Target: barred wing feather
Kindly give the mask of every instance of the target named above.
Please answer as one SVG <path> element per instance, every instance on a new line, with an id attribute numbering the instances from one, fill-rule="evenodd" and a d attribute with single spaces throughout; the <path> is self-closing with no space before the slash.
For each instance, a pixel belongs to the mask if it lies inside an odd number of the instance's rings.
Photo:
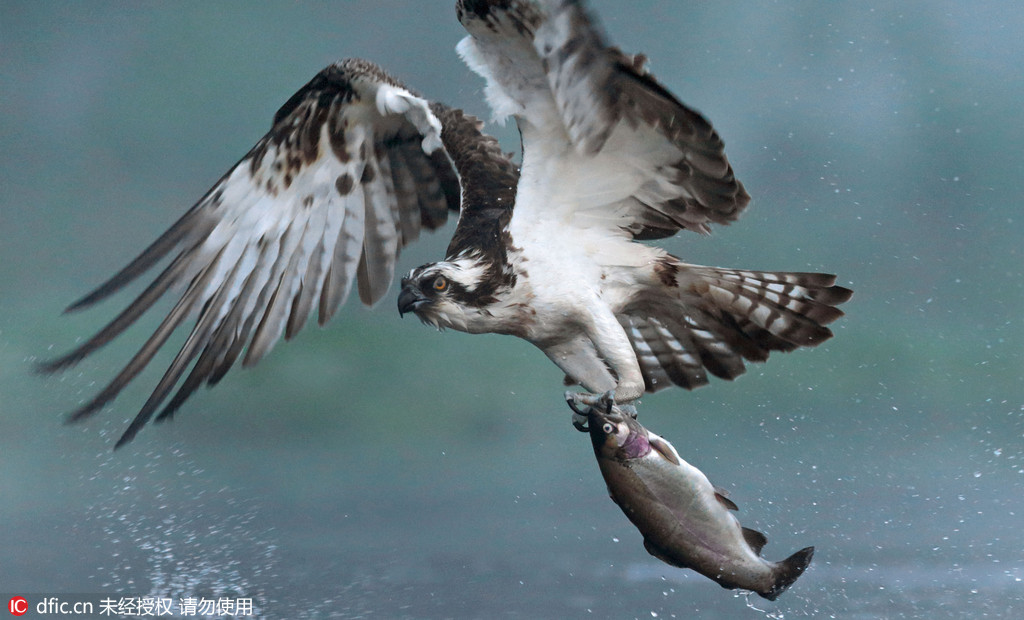
<path id="1" fill-rule="evenodd" d="M 64 356 L 41 365 L 41 371 L 52 372 L 73 365 L 123 332 L 168 291 L 181 291 L 176 304 L 137 353 L 101 392 L 70 415 L 72 421 L 90 415 L 111 400 L 148 364 L 178 326 L 195 319 L 190 334 L 143 407 L 117 444 L 129 441 L 181 383 L 157 419 L 171 415 L 202 383 L 217 383 L 245 351 L 242 365 L 256 364 L 283 337 L 290 338 L 303 328 L 316 303 L 321 325 L 332 317 L 356 284 L 360 299 L 368 305 L 377 302 L 390 286 L 400 248 L 415 240 L 422 229 L 434 229 L 446 222 L 448 211 L 459 207 L 460 190 L 456 173 L 441 143 L 441 124 L 426 102 L 371 63 L 351 58 L 326 68 L 300 90 L 277 112 L 271 131 L 188 212 L 124 269 L 67 309 L 77 310 L 101 301 L 170 257 L 168 265 L 126 309 L 88 341 Z"/>
<path id="2" fill-rule="evenodd" d="M 544 216 L 529 209 L 563 209 L 581 224 L 602 226 L 640 240 L 669 237 L 683 229 L 707 234 L 711 224 L 727 224 L 736 220 L 751 200 L 724 154 L 724 143 L 707 119 L 678 100 L 645 70 L 643 55 L 629 56 L 607 43 L 606 37 L 580 0 L 508 1 L 459 0 L 459 18 L 470 35 L 457 48 L 469 66 L 487 80 L 486 97 L 497 115 L 515 114 L 523 136 L 525 186 L 544 186 L 546 195 L 562 196 L 562 201 L 524 201 L 516 217 L 530 218 Z"/>

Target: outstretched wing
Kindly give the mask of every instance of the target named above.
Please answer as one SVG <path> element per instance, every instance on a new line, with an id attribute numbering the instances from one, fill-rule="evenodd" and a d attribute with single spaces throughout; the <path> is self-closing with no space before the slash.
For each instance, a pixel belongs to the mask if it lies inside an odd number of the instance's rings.
<path id="1" fill-rule="evenodd" d="M 131 304 L 96 335 L 67 355 L 41 365 L 41 371 L 52 372 L 71 366 L 121 333 L 168 291 L 183 291 L 169 314 L 129 363 L 98 395 L 71 414 L 72 421 L 89 416 L 115 397 L 151 360 L 177 327 L 195 317 L 189 336 L 153 392 L 117 445 L 127 443 L 163 404 L 188 369 L 192 369 L 157 419 L 169 416 L 203 383 L 216 384 L 245 350 L 243 366 L 256 364 L 283 335 L 288 339 L 304 326 L 315 304 L 321 325 L 346 301 L 354 282 L 363 303 L 374 304 L 390 286 L 399 249 L 416 239 L 422 229 L 436 229 L 460 203 L 459 179 L 442 143 L 442 124 L 429 104 L 370 62 L 351 58 L 326 68 L 294 95 L 275 115 L 271 131 L 174 225 L 119 273 L 67 309 L 78 310 L 104 299 L 170 256 L 169 264 Z"/>
<path id="2" fill-rule="evenodd" d="M 630 57 L 610 46 L 579 0 L 460 0 L 458 15 L 469 34 L 457 47 L 469 66 L 487 80 L 486 96 L 497 116 L 514 115 L 522 134 L 524 158 L 514 217 L 524 235 L 516 240 L 528 245 L 532 231 L 596 229 L 630 239 L 662 239 L 684 229 L 707 233 L 711 224 L 726 224 L 736 219 L 750 200 L 725 157 L 723 142 L 706 118 L 681 103 L 645 70 L 643 56 Z M 609 265 L 634 265 L 635 280 L 614 290 L 607 286 L 603 300 L 612 307 L 636 354 L 648 392 L 674 384 L 691 389 L 708 382 L 708 373 L 731 380 L 744 371 L 746 361 L 764 361 L 772 351 L 816 345 L 833 335 L 826 326 L 843 314 L 836 306 L 848 300 L 852 291 L 835 285 L 835 277 L 827 274 L 773 273 L 716 269 L 686 264 L 656 250 L 645 252 L 632 245 L 609 258 Z M 587 335 L 546 349 L 549 356 L 587 389 L 596 393 L 617 387 L 619 379 Z"/>
<path id="3" fill-rule="evenodd" d="M 604 36 L 578 0 L 551 0 L 547 2 L 460 0 L 458 16 L 470 35 L 460 43 L 459 51 L 468 64 L 488 81 L 486 95 L 497 116 L 515 114 L 524 138 L 523 187 L 544 187 L 544 201 L 522 196 L 515 217 L 531 217 L 560 209 L 578 226 L 605 226 L 640 239 L 668 237 L 682 228 L 707 233 L 711 223 L 726 224 L 736 219 L 750 198 L 734 175 L 720 138 L 706 118 L 681 103 L 643 68 L 643 56 L 630 57 L 607 45 Z"/>

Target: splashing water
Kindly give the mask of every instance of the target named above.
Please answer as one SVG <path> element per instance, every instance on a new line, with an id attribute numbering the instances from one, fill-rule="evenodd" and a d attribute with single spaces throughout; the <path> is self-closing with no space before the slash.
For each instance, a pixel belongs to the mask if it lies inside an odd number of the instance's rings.
<path id="1" fill-rule="evenodd" d="M 166 463 L 160 463 L 160 454 L 149 454 L 141 470 L 107 454 L 98 471 L 89 477 L 89 485 L 98 486 L 97 499 L 88 509 L 104 534 L 96 546 L 109 548 L 110 565 L 98 568 L 100 584 L 104 591 L 130 597 L 172 600 L 170 617 L 182 617 L 183 600 L 209 601 L 207 618 L 235 617 L 229 613 L 241 600 L 251 611 L 245 617 L 263 618 L 268 595 L 261 584 L 273 583 L 276 547 L 256 524 L 259 511 L 251 500 L 239 499 L 237 493 L 227 487 L 211 490 L 202 470 L 184 456 L 180 450 L 174 450 L 174 479 L 168 480 Z"/>

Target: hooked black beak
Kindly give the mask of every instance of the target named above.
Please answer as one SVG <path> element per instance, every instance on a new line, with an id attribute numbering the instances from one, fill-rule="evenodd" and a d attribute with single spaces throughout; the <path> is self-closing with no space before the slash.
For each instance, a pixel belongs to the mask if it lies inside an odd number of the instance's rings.
<path id="1" fill-rule="evenodd" d="M 402 289 L 398 297 L 398 309 L 401 317 L 406 313 L 411 312 L 428 301 L 428 300 L 415 284 L 406 284 Z"/>

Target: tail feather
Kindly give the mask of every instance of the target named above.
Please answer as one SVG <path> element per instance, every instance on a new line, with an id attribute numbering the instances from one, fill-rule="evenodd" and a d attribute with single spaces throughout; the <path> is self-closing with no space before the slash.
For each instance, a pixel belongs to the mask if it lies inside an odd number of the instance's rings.
<path id="1" fill-rule="evenodd" d="M 810 546 L 798 551 L 786 559 L 775 564 L 773 571 L 774 582 L 771 589 L 766 593 L 759 594 L 769 600 L 774 600 L 792 585 L 803 573 L 809 565 L 813 557 L 814 547 Z"/>
<path id="2" fill-rule="evenodd" d="M 645 378 L 647 391 L 654 391 L 673 384 L 692 389 L 708 382 L 707 373 L 726 379 L 733 379 L 745 371 L 745 361 L 765 361 L 771 351 L 788 351 L 804 346 L 815 346 L 834 335 L 827 325 L 844 315 L 836 306 L 850 299 L 853 291 L 835 284 L 836 276 L 829 274 L 789 272 L 764 272 L 724 269 L 684 264 L 671 256 L 654 267 L 657 283 L 638 293 L 618 316 L 631 341 Z"/>
<path id="3" fill-rule="evenodd" d="M 699 277 L 690 286 L 705 302 L 736 319 L 740 325 L 764 330 L 773 336 L 797 346 L 815 346 L 834 335 L 826 326 L 844 315 L 835 305 L 848 300 L 853 291 L 834 285 L 835 276 L 829 274 L 762 272 L 703 268 L 697 271 Z"/>

